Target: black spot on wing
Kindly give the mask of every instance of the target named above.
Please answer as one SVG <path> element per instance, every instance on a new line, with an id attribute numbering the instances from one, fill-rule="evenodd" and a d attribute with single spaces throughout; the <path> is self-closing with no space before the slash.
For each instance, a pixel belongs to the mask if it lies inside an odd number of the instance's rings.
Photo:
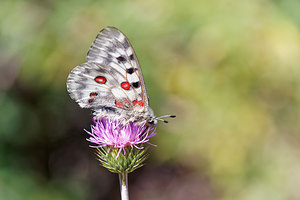
<path id="1" fill-rule="evenodd" d="M 129 74 L 133 74 L 135 70 L 133 69 L 135 68 L 130 68 L 126 69 L 126 72 Z"/>
<path id="2" fill-rule="evenodd" d="M 129 60 L 134 60 L 134 57 L 132 53 L 129 57 L 131 59 Z"/>
<path id="3" fill-rule="evenodd" d="M 140 87 L 140 82 L 138 80 L 137 82 L 133 82 L 132 85 L 135 89 L 136 88 Z"/>
<path id="4" fill-rule="evenodd" d="M 119 56 L 118 58 L 117 56 L 117 60 L 121 62 L 123 62 L 127 59 L 126 58 L 122 56 Z"/>

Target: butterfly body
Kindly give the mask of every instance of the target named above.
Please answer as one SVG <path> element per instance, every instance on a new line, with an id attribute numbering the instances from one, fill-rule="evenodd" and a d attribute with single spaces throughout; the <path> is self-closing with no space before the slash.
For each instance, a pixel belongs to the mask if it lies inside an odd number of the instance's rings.
<path id="1" fill-rule="evenodd" d="M 69 75 L 67 81 L 67 89 L 71 97 L 83 108 L 89 108 L 93 110 L 94 118 L 97 119 L 107 118 L 121 121 L 124 125 L 129 122 L 134 122 L 140 124 L 157 124 L 153 111 L 149 106 L 149 101 L 141 69 L 134 51 L 128 40 L 124 34 L 116 28 L 112 27 L 107 27 L 100 31 L 89 50 L 86 58 L 86 62 L 74 68 Z"/>

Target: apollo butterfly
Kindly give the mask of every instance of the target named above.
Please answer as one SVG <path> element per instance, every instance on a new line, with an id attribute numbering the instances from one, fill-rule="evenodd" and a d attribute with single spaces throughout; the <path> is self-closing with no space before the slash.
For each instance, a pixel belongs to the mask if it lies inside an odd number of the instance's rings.
<path id="1" fill-rule="evenodd" d="M 130 43 L 125 35 L 121 31 L 114 27 L 106 27 L 100 31 L 91 46 L 87 54 L 86 62 L 74 68 L 69 75 L 67 81 L 67 89 L 71 97 L 83 108 L 89 108 L 93 110 L 95 119 L 107 118 L 121 121 L 125 124 L 129 122 L 133 122 L 141 124 L 156 124 L 157 120 L 166 121 L 161 119 L 163 117 L 176 117 L 172 115 L 168 115 L 160 117 L 155 117 L 153 111 L 149 106 L 149 101 L 142 73 L 137 57 Z"/>

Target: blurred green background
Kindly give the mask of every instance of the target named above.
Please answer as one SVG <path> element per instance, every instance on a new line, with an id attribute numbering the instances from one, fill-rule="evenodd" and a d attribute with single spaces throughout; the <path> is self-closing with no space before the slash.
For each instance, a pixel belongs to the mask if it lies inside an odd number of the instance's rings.
<path id="1" fill-rule="evenodd" d="M 99 31 L 106 26 L 115 26 L 124 32 L 132 43 L 141 64 L 152 107 L 157 115 L 174 114 L 179 116 L 167 124 L 159 124 L 158 135 L 151 140 L 159 147 L 151 147 L 149 159 L 146 166 L 129 175 L 131 200 L 182 200 L 180 199 L 199 200 L 295 200 L 300 199 L 300 125 L 299 120 L 300 104 L 300 0 L 209 0 L 199 0 L 107 1 L 11 0 L 1 0 L 0 5 L 0 199 L 11 200 L 65 200 L 69 199 L 114 200 L 119 199 L 118 176 L 100 167 L 93 150 L 85 139 L 88 135 L 82 130 L 90 127 L 92 115 L 89 110 L 80 108 L 69 96 L 66 90 L 66 79 L 72 68 L 84 62 L 87 51 Z"/>

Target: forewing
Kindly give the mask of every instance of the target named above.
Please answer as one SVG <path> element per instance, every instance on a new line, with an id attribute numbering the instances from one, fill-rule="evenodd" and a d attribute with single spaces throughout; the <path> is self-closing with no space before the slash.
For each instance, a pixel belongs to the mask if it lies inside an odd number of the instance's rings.
<path id="1" fill-rule="evenodd" d="M 105 66 L 109 66 L 124 77 L 127 82 L 131 85 L 131 90 L 133 90 L 137 97 L 133 102 L 134 105 L 139 105 L 144 107 L 148 107 L 148 97 L 144 82 L 142 72 L 138 60 L 134 51 L 130 43 L 126 37 L 121 31 L 116 28 L 112 27 L 107 27 L 99 32 L 97 36 L 89 50 L 86 59 L 88 63 L 91 62 L 99 63 Z M 123 82 L 119 81 L 119 85 Z M 130 92 L 127 89 L 126 92 Z"/>

